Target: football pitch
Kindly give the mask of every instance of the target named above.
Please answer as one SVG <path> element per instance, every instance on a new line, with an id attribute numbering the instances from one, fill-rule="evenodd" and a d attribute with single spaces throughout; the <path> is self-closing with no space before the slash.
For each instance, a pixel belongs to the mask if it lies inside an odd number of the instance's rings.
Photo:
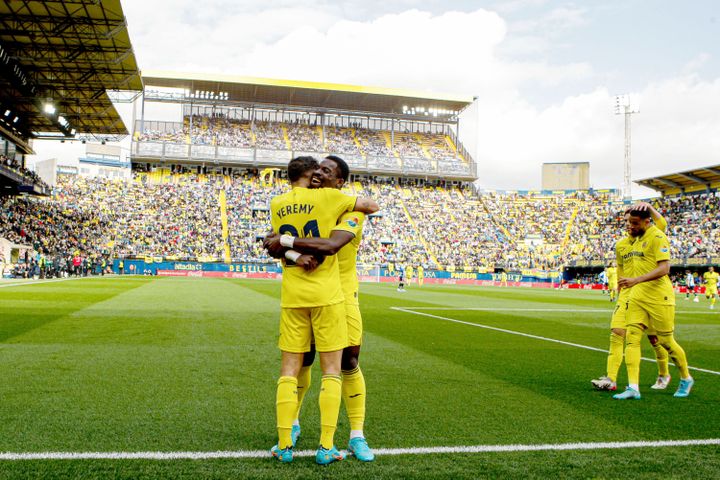
<path id="1" fill-rule="evenodd" d="M 688 355 L 696 385 L 689 399 L 673 398 L 679 375 L 671 365 L 673 379 L 668 391 L 649 390 L 658 372 L 651 359 L 641 362 L 641 401 L 615 401 L 608 392 L 593 392 L 589 380 L 604 374 L 612 304 L 600 292 L 535 289 L 413 285 L 403 294 L 390 284 L 361 284 L 361 309 L 366 327 L 361 362 L 368 388 L 366 435 L 378 458 L 368 465 L 352 459 L 325 467 L 316 466 L 311 456 L 319 441 L 317 396 L 321 370 L 314 366 L 313 387 L 305 399 L 298 458 L 290 465 L 277 464 L 267 452 L 275 442 L 275 392 L 280 356 L 276 346 L 280 287 L 279 281 L 140 277 L 108 277 L 16 284 L 0 282 L 0 478 L 526 478 L 719 478 L 720 470 L 720 312 L 678 296 L 676 336 Z M 347 446 L 349 425 L 342 410 L 335 442 L 340 449 Z M 654 357 L 648 342 L 644 340 L 643 357 Z M 618 383 L 625 386 L 624 365 Z"/>

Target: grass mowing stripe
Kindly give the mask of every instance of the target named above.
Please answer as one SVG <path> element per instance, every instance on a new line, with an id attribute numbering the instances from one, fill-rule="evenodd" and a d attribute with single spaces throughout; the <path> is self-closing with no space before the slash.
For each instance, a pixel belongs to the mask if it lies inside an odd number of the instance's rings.
<path id="1" fill-rule="evenodd" d="M 374 449 L 375 454 L 381 456 L 404 455 L 422 455 L 446 453 L 454 454 L 461 453 L 523 452 L 536 451 L 586 450 L 671 447 L 720 445 L 720 439 L 691 439 L 683 440 L 569 443 L 559 444 L 522 444 L 432 447 L 390 448 Z M 21 453 L 5 452 L 0 453 L 0 460 L 10 461 L 33 460 L 182 460 L 270 458 L 269 452 L 265 450 L 253 450 L 249 451 L 214 451 L 202 452 L 198 451 L 158 452 L 44 452 Z M 294 451 L 294 457 L 312 457 L 317 453 L 313 450 Z"/>
<path id="2" fill-rule="evenodd" d="M 389 307 L 393 310 L 429 317 L 445 321 L 467 325 L 491 330 L 550 342 L 598 352 L 607 353 L 607 350 L 585 345 L 540 336 L 481 324 L 454 319 L 431 314 L 423 312 L 419 312 L 407 307 Z M 687 366 L 691 370 L 702 372 L 720 376 L 720 372 L 691 366 Z M 641 357 L 641 359 L 650 362 L 657 363 L 656 359 Z M 540 311 L 536 309 L 532 311 Z"/>

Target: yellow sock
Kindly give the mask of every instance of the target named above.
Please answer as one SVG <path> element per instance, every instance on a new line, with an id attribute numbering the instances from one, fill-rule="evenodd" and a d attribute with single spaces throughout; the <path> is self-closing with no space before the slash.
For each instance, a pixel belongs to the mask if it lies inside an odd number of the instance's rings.
<path id="1" fill-rule="evenodd" d="M 625 362 L 626 364 L 629 385 L 639 385 L 639 378 L 641 355 L 641 341 L 643 334 L 643 329 L 638 325 L 633 324 L 628 326 L 626 333 Z"/>
<path id="2" fill-rule="evenodd" d="M 653 346 L 657 360 L 658 372 L 659 376 L 669 376 L 669 356 L 667 351 L 659 342 Z"/>
<path id="3" fill-rule="evenodd" d="M 715 305 L 716 301 L 716 297 L 714 294 L 711 298 L 711 305 Z"/>
<path id="4" fill-rule="evenodd" d="M 291 432 L 294 415 L 297 409 L 297 378 L 288 376 L 283 376 L 279 378 L 277 385 L 276 406 L 278 438 L 278 447 L 281 449 L 292 446 Z"/>
<path id="5" fill-rule="evenodd" d="M 610 339 L 610 344 L 607 362 L 607 376 L 614 382 L 616 382 L 618 371 L 623 360 L 623 354 L 625 338 L 613 332 L 611 332 Z"/>
<path id="6" fill-rule="evenodd" d="M 681 378 L 686 379 L 690 377 L 686 355 L 684 349 L 675 341 L 673 333 L 668 334 L 658 334 L 659 344 L 663 346 L 667 351 L 670 357 L 681 372 Z"/>
<path id="7" fill-rule="evenodd" d="M 350 371 L 343 371 L 342 395 L 345 405 L 350 425 L 351 430 L 362 431 L 364 423 L 366 408 L 366 387 L 364 377 L 359 366 Z"/>
<path id="8" fill-rule="evenodd" d="M 297 378 L 297 407 L 294 419 L 298 421 L 304 397 L 309 389 L 311 382 L 311 377 L 312 365 L 307 367 L 303 367 L 301 368 Z"/>
<path id="9" fill-rule="evenodd" d="M 342 380 L 340 376 L 336 375 L 323 375 L 319 397 L 321 432 L 320 445 L 329 450 L 334 444 L 334 434 L 336 429 L 341 401 Z"/>

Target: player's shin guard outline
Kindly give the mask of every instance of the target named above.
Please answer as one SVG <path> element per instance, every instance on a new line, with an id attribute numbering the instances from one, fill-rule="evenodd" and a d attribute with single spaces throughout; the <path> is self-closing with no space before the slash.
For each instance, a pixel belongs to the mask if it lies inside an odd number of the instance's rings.
<path id="1" fill-rule="evenodd" d="M 607 377 L 616 383 L 618 372 L 623 360 L 625 338 L 623 336 L 619 335 L 612 331 L 610 335 L 610 343 L 607 364 Z"/>
<path id="2" fill-rule="evenodd" d="M 639 385 L 639 378 L 641 355 L 641 344 L 644 328 L 642 325 L 638 324 L 627 325 L 626 335 L 625 360 L 628 377 L 628 384 L 633 385 Z"/>
<path id="3" fill-rule="evenodd" d="M 297 410 L 297 377 L 281 376 L 277 383 L 276 407 L 278 438 L 278 448 L 283 449 L 292 446 L 291 432 L 294 416 Z"/>
<path id="4" fill-rule="evenodd" d="M 350 425 L 351 430 L 362 431 L 364 426 L 366 407 L 366 387 L 363 374 L 359 366 L 349 371 L 342 371 L 343 377 L 342 394 Z"/>
<path id="5" fill-rule="evenodd" d="M 690 377 L 687 358 L 684 350 L 677 342 L 674 338 L 673 332 L 663 333 L 658 332 L 658 343 L 666 349 L 673 362 L 679 369 L 682 379 L 686 379 Z"/>
<path id="6" fill-rule="evenodd" d="M 311 383 L 312 373 L 312 366 L 303 366 L 300 370 L 298 374 L 297 381 L 297 406 L 295 415 L 294 419 L 296 420 L 299 419 L 300 412 L 305 395 L 306 395 Z"/>
<path id="7" fill-rule="evenodd" d="M 323 448 L 330 449 L 334 446 L 334 436 L 337 424 L 341 402 L 342 381 L 340 376 L 336 375 L 323 375 L 321 385 L 319 399 L 321 430 L 321 434 L 320 443 Z"/>

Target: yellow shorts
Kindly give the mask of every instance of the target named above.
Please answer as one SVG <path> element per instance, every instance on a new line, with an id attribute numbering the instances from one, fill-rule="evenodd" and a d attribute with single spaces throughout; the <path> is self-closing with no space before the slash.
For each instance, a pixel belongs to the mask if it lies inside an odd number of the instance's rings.
<path id="1" fill-rule="evenodd" d="M 348 330 L 344 303 L 320 307 L 294 308 L 281 308 L 280 331 L 278 346 L 282 351 L 294 353 L 303 353 L 309 351 L 313 338 L 318 352 L 330 352 L 344 349 L 348 344 Z"/>
<path id="2" fill-rule="evenodd" d="M 705 293 L 706 297 L 710 297 L 714 295 L 718 295 L 718 291 L 717 287 L 711 288 L 707 288 L 706 286 L 706 290 Z"/>
<path id="3" fill-rule="evenodd" d="M 611 320 L 611 329 L 626 329 L 626 315 L 628 307 L 628 301 L 626 300 L 624 301 L 618 301 L 613 312 Z"/>
<path id="4" fill-rule="evenodd" d="M 617 282 L 611 282 L 609 283 L 608 284 L 608 289 L 611 290 L 617 290 L 618 286 Z"/>
<path id="5" fill-rule="evenodd" d="M 626 323 L 627 325 L 636 324 L 643 325 L 646 329 L 646 333 L 651 335 L 658 334 L 666 334 L 674 332 L 675 309 L 674 305 L 651 304 L 635 300 L 631 300 L 628 305 Z"/>
<path id="6" fill-rule="evenodd" d="M 359 305 L 346 303 L 345 306 L 347 323 L 348 341 L 348 345 L 353 346 L 358 346 L 362 345 L 362 336 L 363 332 L 362 323 L 362 318 Z"/>

